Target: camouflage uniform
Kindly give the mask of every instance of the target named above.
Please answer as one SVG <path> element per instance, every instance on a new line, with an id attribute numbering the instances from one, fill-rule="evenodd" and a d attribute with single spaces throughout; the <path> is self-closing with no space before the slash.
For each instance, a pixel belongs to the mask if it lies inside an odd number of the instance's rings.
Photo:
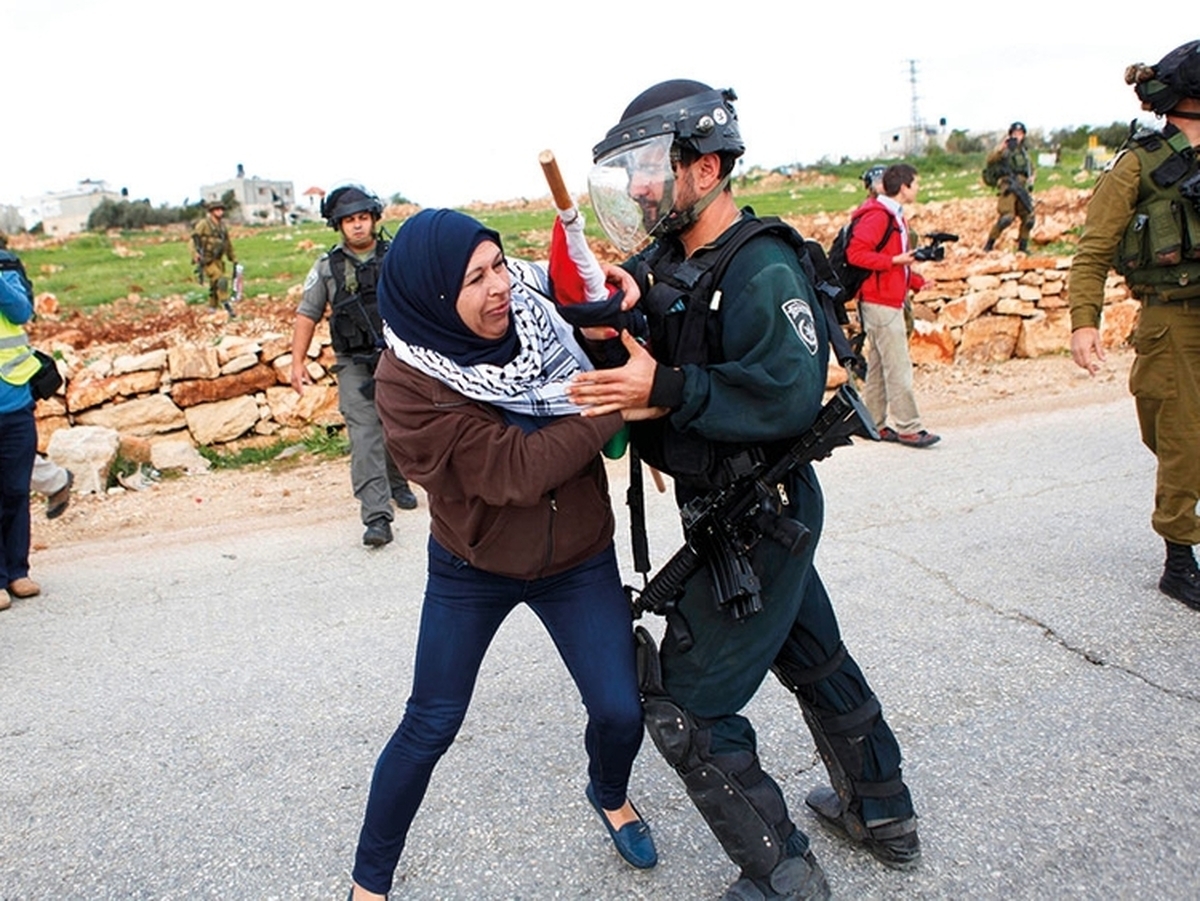
<path id="1" fill-rule="evenodd" d="M 1116 262 L 1143 306 L 1132 341 L 1137 354 L 1128 381 L 1135 401 L 1143 442 L 1157 457 L 1157 479 L 1152 527 L 1169 542 L 1181 545 L 1200 545 L 1200 515 L 1196 514 L 1200 491 L 1200 337 L 1200 244 L 1192 234 L 1200 235 L 1200 213 L 1174 189 L 1174 201 L 1166 191 L 1155 190 L 1150 174 L 1157 163 L 1141 145 L 1121 152 L 1097 183 L 1088 208 L 1085 229 L 1070 272 L 1069 291 L 1072 330 L 1100 326 L 1106 276 Z M 1150 263 L 1160 254 L 1144 243 L 1156 241 L 1162 219 L 1157 210 L 1174 208 L 1188 228 L 1182 241 L 1177 226 L 1174 238 L 1161 238 L 1176 249 L 1173 265 Z"/>
<path id="2" fill-rule="evenodd" d="M 1008 172 L 998 182 L 997 220 L 988 236 L 987 249 L 991 249 L 1004 231 L 1015 221 L 1019 221 L 1018 246 L 1019 250 L 1026 250 L 1035 219 L 1032 208 L 1026 206 L 1018 196 L 1019 193 L 1028 196 L 1031 190 L 1030 185 L 1033 175 L 1032 159 L 1022 139 L 1014 148 L 1010 148 L 1007 141 L 987 157 L 988 166 L 1002 162 Z M 1024 188 L 1024 192 L 1014 193 L 1011 186 L 1013 182 Z"/>
<path id="3" fill-rule="evenodd" d="M 202 267 L 202 273 L 209 286 L 209 307 L 214 309 L 228 301 L 230 296 L 229 281 L 225 274 L 225 258 L 232 264 L 237 264 L 227 227 L 223 221 L 216 219 L 210 215 L 205 215 L 195 226 L 192 233 L 193 255 Z"/>

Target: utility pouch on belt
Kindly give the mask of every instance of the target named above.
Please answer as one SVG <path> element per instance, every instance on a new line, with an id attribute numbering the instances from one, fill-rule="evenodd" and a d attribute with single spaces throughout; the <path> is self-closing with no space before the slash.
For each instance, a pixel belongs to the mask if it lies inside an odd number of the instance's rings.
<path id="1" fill-rule="evenodd" d="M 62 377 L 52 356 L 34 348 L 33 353 L 41 366 L 28 383 L 33 397 L 37 400 L 44 400 L 52 397 L 63 383 Z"/>

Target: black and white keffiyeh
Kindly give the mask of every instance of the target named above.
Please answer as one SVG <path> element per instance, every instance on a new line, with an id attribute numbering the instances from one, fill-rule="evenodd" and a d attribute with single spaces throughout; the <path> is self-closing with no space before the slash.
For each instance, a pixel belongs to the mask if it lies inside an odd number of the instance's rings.
<path id="1" fill-rule="evenodd" d="M 464 366 L 435 350 L 404 342 L 385 323 L 384 334 L 387 344 L 401 361 L 436 379 L 469 398 L 515 412 L 539 417 L 577 415 L 582 409 L 566 398 L 563 388 L 574 374 L 594 368 L 575 339 L 572 329 L 558 316 L 553 302 L 543 292 L 548 284 L 545 272 L 537 265 L 511 259 L 506 263 L 513 283 L 510 310 L 521 349 L 511 361 L 502 366 L 485 363 Z"/>

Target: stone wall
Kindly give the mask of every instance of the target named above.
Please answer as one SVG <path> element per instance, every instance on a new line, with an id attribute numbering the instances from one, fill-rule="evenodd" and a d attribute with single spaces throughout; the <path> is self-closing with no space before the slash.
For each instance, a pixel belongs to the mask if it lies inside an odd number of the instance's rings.
<path id="1" fill-rule="evenodd" d="M 1071 258 L 1007 255 L 975 259 L 969 263 L 944 262 L 923 264 L 921 271 L 929 283 L 913 300 L 914 332 L 910 344 L 914 363 L 938 364 L 999 362 L 1015 357 L 1034 357 L 1068 351 L 1070 342 L 1070 323 L 1067 284 Z M 1132 298 L 1121 276 L 1111 275 L 1106 283 L 1103 337 L 1107 347 L 1123 344 L 1132 330 L 1140 304 Z"/>
<path id="2" fill-rule="evenodd" d="M 56 397 L 38 404 L 39 447 L 45 452 L 56 432 L 84 427 L 109 430 L 119 436 L 121 456 L 161 468 L 198 465 L 197 446 L 225 446 L 230 449 L 299 438 L 314 426 L 341 425 L 331 367 L 334 361 L 327 322 L 319 323 L 307 353 L 307 367 L 314 383 L 298 396 L 290 386 L 291 334 L 267 333 L 251 338 L 237 335 L 240 319 L 227 325 L 224 336 L 207 344 L 183 343 L 141 353 L 120 347 L 88 347 L 81 350 L 53 341 L 43 349 L 57 353 L 65 384 Z M 1070 327 L 1066 287 L 1070 258 L 1003 255 L 923 264 L 922 271 L 929 283 L 914 299 L 913 360 L 919 364 L 986 363 L 1065 352 L 1069 346 Z M 1103 336 L 1108 347 L 1123 343 L 1133 328 L 1138 308 L 1119 276 L 1110 276 L 1107 286 Z M 838 372 L 831 371 L 831 385 L 838 381 Z"/>
<path id="3" fill-rule="evenodd" d="M 147 462 L 159 468 L 171 468 L 174 460 L 202 461 L 194 451 L 197 446 L 227 446 L 231 449 L 300 438 L 313 426 L 341 426 L 335 383 L 329 370 L 334 361 L 327 322 L 319 323 L 307 353 L 307 368 L 314 383 L 299 396 L 290 386 L 291 336 L 272 332 L 255 338 L 238 336 L 236 319 L 219 340 L 208 344 L 174 344 L 167 348 L 133 354 L 120 347 L 88 347 L 79 351 L 60 341 L 42 349 L 55 353 L 65 383 L 56 396 L 36 404 L 40 451 L 56 456 L 51 441 L 65 447 L 66 433 L 84 428 L 109 430 L 120 436 L 120 454 L 133 462 Z"/>

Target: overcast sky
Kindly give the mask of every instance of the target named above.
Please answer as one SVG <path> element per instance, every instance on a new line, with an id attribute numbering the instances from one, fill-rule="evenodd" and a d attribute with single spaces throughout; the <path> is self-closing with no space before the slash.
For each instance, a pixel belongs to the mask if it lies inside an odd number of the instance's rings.
<path id="1" fill-rule="evenodd" d="M 1121 77 L 1127 63 L 1152 62 L 1196 35 L 1182 30 L 1167 38 L 1149 22 L 1171 16 L 1115 16 L 1099 3 L 812 3 L 807 0 L 681 3 L 514 0 L 485 4 L 435 0 L 331 3 L 210 0 L 195 4 L 154 0 L 0 0 L 6 116 L 0 156 L 0 204 L 71 188 L 83 179 L 99 180 L 157 204 L 198 199 L 200 185 L 232 178 L 240 162 L 248 175 L 293 182 L 296 192 L 357 180 L 384 197 L 399 192 L 427 207 L 547 194 L 536 155 L 554 149 L 571 191 L 585 192 L 592 150 L 637 92 L 663 79 L 685 77 L 736 90 L 747 164 L 769 166 L 874 155 L 882 133 L 911 122 L 915 92 L 920 118 L 967 131 L 1001 131 L 1015 118 L 1044 130 L 1149 118 Z"/>

